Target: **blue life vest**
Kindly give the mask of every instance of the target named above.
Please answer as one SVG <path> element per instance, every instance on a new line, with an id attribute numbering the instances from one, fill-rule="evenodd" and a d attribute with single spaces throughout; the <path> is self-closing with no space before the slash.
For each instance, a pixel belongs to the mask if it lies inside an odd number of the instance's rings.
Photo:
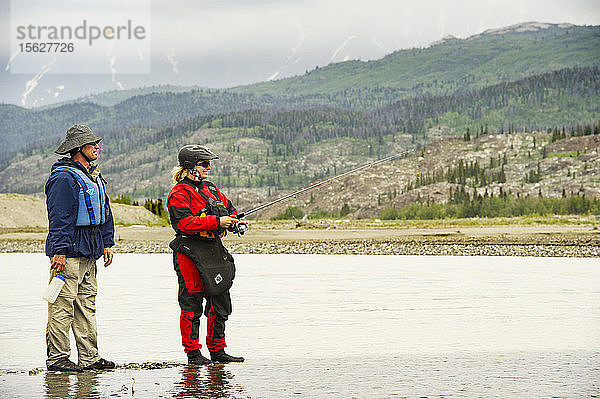
<path id="1" fill-rule="evenodd" d="M 79 196 L 79 202 L 76 226 L 86 226 L 99 225 L 106 222 L 107 214 L 107 199 L 104 183 L 98 175 L 95 182 L 85 173 L 77 168 L 68 166 L 61 166 L 54 169 L 52 173 L 62 171 L 70 173 L 80 185 Z"/>

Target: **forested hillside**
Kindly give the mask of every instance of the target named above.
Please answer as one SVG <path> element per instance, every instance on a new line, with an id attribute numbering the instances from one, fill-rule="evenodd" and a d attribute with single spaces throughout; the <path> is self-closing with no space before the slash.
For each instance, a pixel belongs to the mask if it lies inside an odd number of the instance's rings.
<path id="1" fill-rule="evenodd" d="M 49 109 L 31 110 L 12 105 L 0 105 L 0 165 L 18 151 L 24 149 L 50 146 L 64 138 L 66 129 L 76 123 L 88 124 L 102 136 L 101 132 L 111 130 L 126 130 L 132 128 L 151 128 L 155 130 L 175 125 L 188 118 L 198 115 L 223 112 L 231 112 L 239 110 L 272 106 L 275 101 L 269 96 L 260 96 L 213 91 L 194 90 L 189 92 L 177 93 L 159 93 L 135 96 L 113 106 L 102 106 L 92 103 L 83 103 L 67 104 Z"/>
<path id="2" fill-rule="evenodd" d="M 144 128 L 115 128 L 102 132 L 101 167 L 110 184 L 111 193 L 130 194 L 132 198 L 163 197 L 171 186 L 169 172 L 176 163 L 176 152 L 182 145 L 193 142 L 206 144 L 222 156 L 214 165 L 212 179 L 229 192 L 241 193 L 242 198 L 263 199 L 277 191 L 291 189 L 326 176 L 336 174 L 372 160 L 410 148 L 422 146 L 444 136 L 475 136 L 537 130 L 545 132 L 548 127 L 564 129 L 567 135 L 580 136 L 593 133 L 600 116 L 600 69 L 594 67 L 567 69 L 455 95 L 404 100 L 375 111 L 355 111 L 327 108 L 288 110 L 251 110 L 210 115 L 201 115 L 162 129 Z M 26 173 L 32 164 L 47 169 L 55 159 L 52 146 L 22 151 L 0 174 L 0 192 L 41 193 L 46 173 L 34 174 Z"/>
<path id="3" fill-rule="evenodd" d="M 264 210 L 258 216 L 262 219 L 276 217 L 301 218 L 305 215 L 312 219 L 333 218 L 432 219 L 441 218 L 488 217 L 533 215 L 588 214 L 600 214 L 600 122 L 579 131 L 568 132 L 557 127 L 546 131 L 506 133 L 443 138 L 401 160 L 384 163 L 347 176 Z"/>

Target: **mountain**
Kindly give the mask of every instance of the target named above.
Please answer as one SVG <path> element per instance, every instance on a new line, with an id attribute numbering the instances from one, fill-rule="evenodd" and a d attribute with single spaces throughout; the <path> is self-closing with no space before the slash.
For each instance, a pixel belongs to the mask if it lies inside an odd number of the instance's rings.
<path id="1" fill-rule="evenodd" d="M 504 82 L 516 81 L 530 76 L 571 67 L 586 67 L 600 64 L 600 27 L 529 23 L 486 32 L 466 39 L 448 38 L 427 48 L 398 51 L 374 62 L 350 61 L 328 65 L 301 76 L 237 88 L 228 91 L 195 89 L 187 91 L 185 87 L 168 86 L 104 93 L 44 109 L 28 109 L 0 103 L 0 165 L 25 148 L 36 148 L 57 144 L 68 127 L 75 123 L 86 123 L 99 132 L 114 129 L 146 129 L 157 131 L 195 116 L 234 112 L 251 109 L 285 109 L 330 108 L 363 111 L 376 110 L 403 99 L 430 96 L 446 96 L 463 93 Z"/>
<path id="2" fill-rule="evenodd" d="M 443 95 L 466 91 L 564 68 L 600 65 L 600 26 L 577 26 L 565 24 L 544 24 L 532 22 L 484 32 L 466 39 L 449 37 L 428 47 L 397 51 L 379 60 L 373 61 L 350 61 L 332 64 L 307 71 L 305 75 L 236 88 L 232 91 L 243 93 L 258 93 L 299 95 L 347 92 L 370 88 L 383 87 L 393 91 L 396 99 L 429 95 Z"/>
<path id="3" fill-rule="evenodd" d="M 205 144 L 221 155 L 212 170 L 214 181 L 228 192 L 241 208 L 255 204 L 275 195 L 392 154 L 437 143 L 451 147 L 459 137 L 506 137 L 517 132 L 525 136 L 544 133 L 549 129 L 565 130 L 564 140 L 595 135 L 600 117 L 600 70 L 598 66 L 600 27 L 585 27 L 530 24 L 491 31 L 466 39 L 448 38 L 427 48 L 399 51 L 378 61 L 366 62 L 350 61 L 327 66 L 298 77 L 225 91 L 197 90 L 174 92 L 129 92 L 135 95 L 118 102 L 118 92 L 93 99 L 105 105 L 88 102 L 76 102 L 45 109 L 32 110 L 12 105 L 0 105 L 0 191 L 40 195 L 50 166 L 57 158 L 53 151 L 63 138 L 65 130 L 74 123 L 87 123 L 103 140 L 100 155 L 101 170 L 109 182 L 110 194 L 128 194 L 135 199 L 163 197 L 172 185 L 169 171 L 176 163 L 176 152 L 182 145 L 194 142 Z M 578 175 L 578 183 L 595 192 L 595 172 Z M 522 184 L 523 173 L 537 173 L 536 164 L 521 167 L 521 175 L 514 174 L 516 184 Z M 351 203 L 365 214 L 374 215 L 380 208 L 367 212 L 364 204 Z M 450 163 L 457 164 L 466 154 L 455 151 Z M 597 162 L 585 162 L 587 170 L 598 170 Z M 583 144 L 575 150 L 585 154 L 589 149 Z M 393 183 L 395 175 L 387 174 L 382 178 Z M 397 183 L 396 192 L 403 189 Z"/>
<path id="4" fill-rule="evenodd" d="M 169 171 L 176 163 L 176 150 L 189 142 L 203 143 L 221 155 L 213 167 L 214 181 L 227 190 L 249 203 L 263 200 L 278 191 L 292 189 L 385 156 L 430 143 L 447 136 L 463 136 L 469 130 L 471 135 L 501 134 L 517 131 L 544 131 L 554 127 L 563 128 L 573 136 L 583 135 L 583 127 L 596 124 L 600 117 L 600 69 L 596 67 L 560 70 L 467 92 L 447 96 L 425 97 L 402 100 L 374 111 L 360 111 L 329 108 L 247 110 L 220 114 L 200 115 L 161 129 L 144 127 L 107 129 L 102 133 L 101 166 L 105 177 L 109 180 L 111 193 L 127 193 L 137 199 L 164 196 L 171 186 Z M 46 173 L 26 173 L 32 164 L 45 171 L 57 157 L 52 152 L 55 146 L 23 150 L 0 171 L 0 192 L 41 193 Z"/>

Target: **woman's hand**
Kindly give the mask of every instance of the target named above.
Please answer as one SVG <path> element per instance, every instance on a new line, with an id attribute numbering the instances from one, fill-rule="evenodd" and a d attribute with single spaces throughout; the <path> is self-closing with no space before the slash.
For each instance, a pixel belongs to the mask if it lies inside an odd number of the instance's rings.
<path id="1" fill-rule="evenodd" d="M 233 218 L 229 216 L 223 216 L 219 218 L 219 224 L 221 228 L 227 229 L 231 227 L 236 225 L 238 223 L 238 219 L 237 218 Z"/>

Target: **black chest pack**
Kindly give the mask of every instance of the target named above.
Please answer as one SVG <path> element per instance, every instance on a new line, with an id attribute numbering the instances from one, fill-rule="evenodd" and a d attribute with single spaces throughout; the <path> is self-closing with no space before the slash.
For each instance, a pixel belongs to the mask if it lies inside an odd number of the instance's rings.
<path id="1" fill-rule="evenodd" d="M 206 210 L 215 215 L 219 217 L 222 216 L 230 216 L 224 204 L 219 198 L 218 192 L 216 187 L 212 182 L 205 181 L 204 183 L 208 188 L 210 192 L 215 196 L 210 198 L 206 193 L 201 190 L 197 188 L 196 190 L 205 200 L 207 204 Z"/>
<path id="2" fill-rule="evenodd" d="M 226 231 L 222 229 L 207 235 L 197 234 L 192 236 L 184 235 L 178 235 L 169 245 L 173 251 L 182 253 L 193 261 L 198 269 L 203 283 L 203 290 L 206 296 L 215 296 L 224 293 L 232 286 L 235 275 L 235 268 L 234 259 L 223 245 L 220 238 Z M 178 184 L 187 184 L 195 189 L 197 193 L 205 199 L 206 207 L 198 212 L 198 216 L 208 215 L 225 216 L 229 214 L 222 201 L 211 197 L 193 185 L 183 182 Z M 217 188 L 211 182 L 204 182 L 212 193 L 218 198 Z"/>
<path id="3" fill-rule="evenodd" d="M 211 182 L 205 181 L 203 182 L 214 196 L 214 197 L 209 196 L 199 188 L 184 181 L 178 184 L 185 184 L 193 188 L 205 201 L 205 207 L 200 210 L 196 215 L 197 216 L 215 215 L 218 219 L 222 216 L 229 216 L 230 212 L 226 208 L 222 201 L 219 199 L 217 188 Z M 200 232 L 199 236 L 206 238 L 222 237 L 226 235 L 227 231 L 224 229 L 219 228 L 218 230 L 210 232 Z"/>

